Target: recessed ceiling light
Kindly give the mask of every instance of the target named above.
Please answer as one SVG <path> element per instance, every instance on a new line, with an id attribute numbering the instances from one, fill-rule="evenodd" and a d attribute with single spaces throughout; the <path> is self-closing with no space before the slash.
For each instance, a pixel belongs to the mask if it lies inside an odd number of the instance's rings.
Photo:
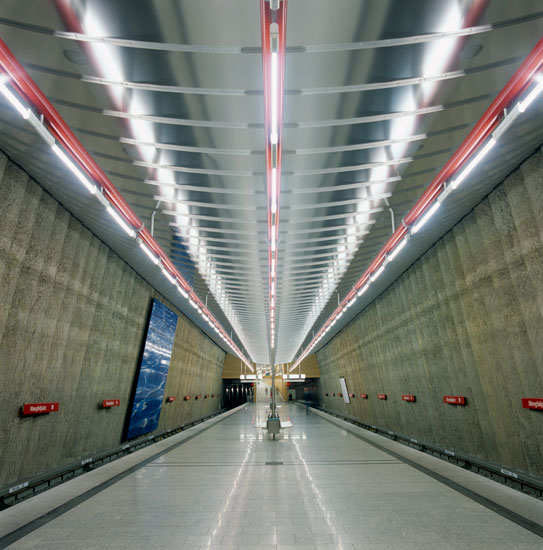
<path id="1" fill-rule="evenodd" d="M 69 49 L 63 50 L 63 56 L 71 62 L 77 65 L 85 65 L 88 63 L 88 59 L 86 55 L 82 52 L 77 50 Z"/>

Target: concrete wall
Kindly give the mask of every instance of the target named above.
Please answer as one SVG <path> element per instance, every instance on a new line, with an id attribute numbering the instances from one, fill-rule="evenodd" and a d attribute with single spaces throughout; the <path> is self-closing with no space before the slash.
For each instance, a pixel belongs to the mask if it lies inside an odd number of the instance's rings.
<path id="1" fill-rule="evenodd" d="M 169 303 L 159 295 L 121 259 L 91 233 L 23 171 L 0 153 L 0 385 L 2 397 L 0 403 L 0 486 L 91 456 L 120 444 L 151 298 L 155 296 L 179 314 L 173 353 L 167 381 L 166 395 L 175 395 L 178 401 L 164 404 L 159 429 L 175 426 L 210 413 L 220 408 L 220 397 L 183 402 L 184 395 L 221 393 L 224 352 Z M 60 402 L 60 412 L 33 418 L 18 416 L 22 403 Z M 102 399 L 121 399 L 121 406 L 106 410 L 97 408 Z"/>
<path id="2" fill-rule="evenodd" d="M 521 397 L 543 397 L 543 177 L 543 157 L 540 150 L 514 172 L 467 216 L 439 241 L 399 279 L 361 313 L 337 336 L 317 354 L 321 372 L 320 399 L 324 407 L 416 438 L 537 475 L 543 475 L 543 413 L 522 408 Z M 358 395 L 352 404 L 345 404 L 339 396 L 339 376 L 346 376 L 349 390 Z M 468 403 L 466 407 L 443 404 L 443 395 L 465 395 Z M 401 394 L 416 394 L 416 403 L 402 402 Z M 378 401 L 376 393 L 387 393 L 387 401 Z M 360 393 L 370 394 L 367 400 L 359 398 Z"/>

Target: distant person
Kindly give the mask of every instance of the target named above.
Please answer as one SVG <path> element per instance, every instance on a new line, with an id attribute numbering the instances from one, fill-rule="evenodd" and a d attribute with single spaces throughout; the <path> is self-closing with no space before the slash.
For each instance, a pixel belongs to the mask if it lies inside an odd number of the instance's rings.
<path id="1" fill-rule="evenodd" d="M 292 401 L 293 397 L 292 399 L 292 395 L 290 392 L 288 395 L 288 400 L 289 402 Z"/>
<path id="2" fill-rule="evenodd" d="M 266 396 L 268 395 L 268 388 L 267 387 L 265 388 Z"/>

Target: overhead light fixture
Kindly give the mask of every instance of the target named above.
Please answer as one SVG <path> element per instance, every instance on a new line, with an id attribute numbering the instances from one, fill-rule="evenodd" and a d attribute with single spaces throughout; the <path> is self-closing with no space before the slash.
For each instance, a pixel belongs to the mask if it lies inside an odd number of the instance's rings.
<path id="1" fill-rule="evenodd" d="M 543 76 L 538 74 L 535 79 L 538 83 L 532 91 L 528 95 L 525 99 L 518 104 L 518 108 L 521 113 L 524 113 L 525 111 L 543 90 Z"/>
<path id="2" fill-rule="evenodd" d="M 271 169 L 271 211 L 274 215 L 277 210 L 277 167 Z"/>
<path id="3" fill-rule="evenodd" d="M 24 106 L 9 89 L 5 86 L 5 82 L 9 79 L 3 74 L 0 78 L 0 90 L 2 93 L 11 104 L 24 119 L 28 119 L 31 113 L 30 108 Z"/>
<path id="4" fill-rule="evenodd" d="M 372 282 L 376 280 L 383 272 L 385 268 L 385 264 L 383 263 L 371 276 L 371 278 Z"/>
<path id="5" fill-rule="evenodd" d="M 178 289 L 179 293 L 186 299 L 190 296 L 188 294 L 179 284 Z"/>
<path id="6" fill-rule="evenodd" d="M 496 143 L 495 137 L 491 137 L 490 139 L 481 150 L 468 164 L 464 169 L 451 183 L 452 189 L 456 189 L 466 178 L 482 160 L 494 146 Z"/>
<path id="7" fill-rule="evenodd" d="M 413 234 L 417 233 L 426 223 L 434 214 L 440 206 L 440 202 L 436 201 L 428 211 L 414 224 L 411 230 Z"/>
<path id="8" fill-rule="evenodd" d="M 175 284 L 176 282 L 176 278 L 166 269 L 162 266 L 161 265 L 161 270 L 163 274 L 166 278 L 171 284 Z"/>
<path id="9" fill-rule="evenodd" d="M 358 298 L 359 297 L 366 292 L 369 287 L 369 282 L 365 282 L 367 283 L 362 287 L 360 289 L 357 293 Z"/>
<path id="10" fill-rule="evenodd" d="M 192 298 L 189 298 L 189 303 L 193 308 L 197 309 L 198 307 L 195 301 L 192 300 Z"/>
<path id="11" fill-rule="evenodd" d="M 136 235 L 135 231 L 129 226 L 113 208 L 110 204 L 106 208 L 108 213 L 116 222 L 130 237 L 134 238 Z"/>
<path id="12" fill-rule="evenodd" d="M 272 224 L 271 229 L 271 248 L 272 252 L 274 252 L 276 247 L 276 225 L 274 224 Z"/>
<path id="13" fill-rule="evenodd" d="M 396 246 L 392 252 L 388 254 L 388 261 L 392 261 L 406 245 L 407 243 L 407 237 L 406 237 L 398 244 Z"/>
<path id="14" fill-rule="evenodd" d="M 137 240 L 140 247 L 149 258 L 155 265 L 158 265 L 159 261 L 159 259 L 141 240 Z"/>
<path id="15" fill-rule="evenodd" d="M 55 144 L 51 145 L 53 151 L 70 170 L 84 185 L 91 194 L 96 194 L 96 186 L 88 180 L 80 170 L 76 166 L 72 160 Z"/>

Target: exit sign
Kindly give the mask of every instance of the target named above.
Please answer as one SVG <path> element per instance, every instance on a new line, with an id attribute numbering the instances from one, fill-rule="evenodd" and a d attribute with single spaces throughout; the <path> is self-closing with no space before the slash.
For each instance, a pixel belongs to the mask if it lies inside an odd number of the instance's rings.
<path id="1" fill-rule="evenodd" d="M 458 405 L 464 405 L 466 404 L 466 400 L 465 396 L 443 396 L 443 399 L 444 403 Z"/>

